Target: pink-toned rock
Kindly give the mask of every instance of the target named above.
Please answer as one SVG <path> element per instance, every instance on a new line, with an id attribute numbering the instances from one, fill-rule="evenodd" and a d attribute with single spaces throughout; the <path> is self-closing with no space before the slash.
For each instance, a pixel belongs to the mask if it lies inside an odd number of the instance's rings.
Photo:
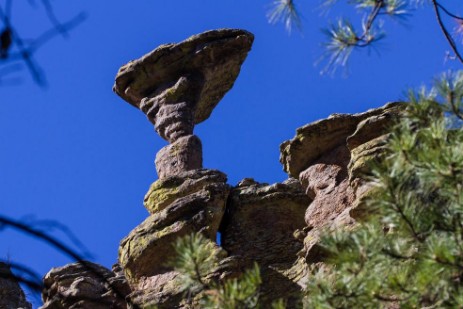
<path id="1" fill-rule="evenodd" d="M 311 201 L 304 193 L 298 181 L 294 179 L 290 179 L 284 182 L 271 185 L 258 183 L 250 179 L 244 179 L 231 191 L 226 214 L 221 228 L 222 236 L 222 246 L 231 256 L 235 256 L 246 261 L 256 261 L 260 266 L 262 279 L 264 283 L 261 290 L 263 303 L 270 306 L 272 301 L 284 296 L 288 299 L 290 306 L 296 306 L 296 295 L 301 287 L 297 284 L 301 273 L 293 267 L 297 263 L 299 251 L 303 249 L 303 237 L 298 237 L 306 225 L 303 218 L 305 210 Z"/>
<path id="2" fill-rule="evenodd" d="M 298 178 L 300 173 L 310 166 L 314 161 L 323 156 L 337 146 L 347 144 L 347 140 L 350 136 L 351 149 L 355 146 L 361 144 L 369 139 L 383 134 L 385 126 L 392 123 L 394 118 L 399 114 L 404 105 L 403 103 L 395 102 L 386 105 L 380 108 L 372 109 L 366 112 L 357 114 L 334 114 L 325 119 L 314 122 L 301 127 L 296 130 L 296 135 L 293 139 L 283 142 L 280 146 L 280 161 L 283 165 L 283 169 L 292 177 Z M 365 124 L 365 130 L 358 126 L 364 119 L 373 119 L 377 117 L 384 120 L 379 123 L 379 121 L 371 121 L 376 124 L 372 126 Z M 384 128 L 381 130 L 376 130 L 379 128 Z M 351 137 L 352 134 L 357 137 Z"/>
<path id="3" fill-rule="evenodd" d="M 240 71 L 241 66 L 251 48 L 254 36 L 247 31 L 236 29 L 219 29 L 205 32 L 191 37 L 179 43 L 162 45 L 144 56 L 121 67 L 117 75 L 113 90 L 125 100 L 136 107 L 141 108 L 141 102 L 146 98 L 156 98 L 159 103 L 166 98 L 169 103 L 184 102 L 183 96 L 187 94 L 194 100 L 189 102 L 194 108 L 194 123 L 197 124 L 207 119 L 216 105 L 232 87 Z M 172 88 L 173 85 L 178 84 L 181 79 L 189 77 L 200 82 L 187 84 L 183 87 Z M 150 120 L 156 117 L 156 113 L 150 113 Z"/>
<path id="4" fill-rule="evenodd" d="M 173 269 L 167 263 L 175 253 L 173 243 L 180 237 L 197 232 L 202 234 L 214 242 L 225 210 L 225 205 L 230 188 L 224 183 L 212 183 L 193 193 L 176 199 L 168 206 L 162 210 L 150 216 L 121 241 L 119 249 L 119 261 L 129 282 L 134 286 L 144 277 L 149 277 L 161 274 Z"/>
<path id="5" fill-rule="evenodd" d="M 155 161 L 156 169 L 159 179 L 164 179 L 168 177 L 178 175 L 179 173 L 203 168 L 202 167 L 202 145 L 200 139 L 194 135 L 188 135 L 190 136 L 181 137 L 172 144 L 165 146 L 157 153 Z"/>
<path id="6" fill-rule="evenodd" d="M 104 309 L 108 308 L 121 309 L 127 309 L 130 302 L 126 297 L 131 291 L 121 270 L 117 264 L 113 267 L 113 271 L 109 270 L 102 266 L 91 262 L 79 262 L 51 269 L 44 278 L 44 284 L 45 288 L 42 294 L 44 304 L 40 309 L 57 309 L 80 308 Z"/>

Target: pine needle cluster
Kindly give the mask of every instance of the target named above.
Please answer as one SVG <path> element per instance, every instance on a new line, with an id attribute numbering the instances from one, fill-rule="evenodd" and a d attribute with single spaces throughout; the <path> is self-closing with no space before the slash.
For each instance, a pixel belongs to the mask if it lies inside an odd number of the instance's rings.
<path id="1" fill-rule="evenodd" d="M 171 264 L 182 276 L 182 280 L 184 284 L 183 289 L 194 304 L 199 308 L 219 308 L 223 309 L 246 308 L 259 308 L 259 287 L 261 283 L 260 270 L 256 263 L 253 268 L 248 270 L 238 278 L 223 280 L 211 278 L 211 274 L 218 269 L 220 259 L 223 255 L 223 251 L 214 243 L 199 233 L 179 238 L 176 243 L 175 247 L 177 255 Z M 196 298 L 192 299 L 196 294 Z"/>

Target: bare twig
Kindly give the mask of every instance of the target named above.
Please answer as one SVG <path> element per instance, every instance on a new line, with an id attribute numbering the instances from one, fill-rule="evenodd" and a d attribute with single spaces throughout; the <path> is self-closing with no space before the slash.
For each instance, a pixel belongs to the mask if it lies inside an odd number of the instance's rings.
<path id="1" fill-rule="evenodd" d="M 459 60 L 462 64 L 463 62 L 463 58 L 459 52 L 457 47 L 452 37 L 448 31 L 444 24 L 439 10 L 443 8 L 437 1 L 438 0 L 432 0 L 432 2 L 434 9 L 437 21 L 438 21 L 439 26 L 444 34 L 455 55 Z M 447 10 L 443 9 L 445 13 L 449 15 L 449 13 Z"/>
<path id="2" fill-rule="evenodd" d="M 69 36 L 68 31 L 68 29 L 61 24 L 57 18 L 55 14 L 52 6 L 49 0 L 41 0 L 42 3 L 45 9 L 47 15 L 54 27 L 63 37 L 67 37 Z"/>
<path id="3" fill-rule="evenodd" d="M 12 42 L 17 48 L 19 52 L 8 54 L 5 58 L 9 61 L 20 60 L 25 63 L 33 79 L 38 85 L 43 87 L 47 85 L 44 72 L 43 71 L 33 58 L 33 54 L 42 46 L 50 40 L 58 35 L 67 36 L 69 31 L 70 30 L 80 24 L 86 18 L 86 14 L 82 13 L 79 14 L 67 22 L 63 23 L 59 22 L 55 15 L 49 0 L 41 0 L 47 13 L 48 18 L 54 26 L 44 32 L 30 43 L 26 44 L 12 24 L 10 18 L 11 4 L 10 0 L 6 2 L 5 11 L 0 5 L 0 19 L 10 34 Z"/>
<path id="4" fill-rule="evenodd" d="M 10 279 L 22 283 L 26 284 L 28 287 L 37 292 L 41 292 L 43 289 L 43 285 L 42 280 L 40 275 L 28 267 L 21 264 L 16 263 L 9 261 L 4 260 L 0 260 L 0 263 L 6 264 L 10 268 L 11 272 L 7 273 L 0 272 L 0 278 Z M 13 272 L 19 272 L 21 274 L 14 274 Z"/>
<path id="5" fill-rule="evenodd" d="M 110 290 L 114 292 L 117 297 L 127 302 L 127 303 L 135 309 L 139 307 L 137 305 L 132 303 L 130 299 L 126 299 L 125 295 L 116 287 L 108 281 L 106 277 L 84 260 L 84 256 L 81 255 L 63 243 L 53 237 L 22 222 L 11 219 L 4 216 L 0 214 L 0 227 L 10 227 L 20 231 L 26 234 L 39 239 L 43 241 L 52 247 L 63 253 L 74 260 L 78 262 L 82 265 L 88 270 L 97 276 Z M 30 280 L 26 279 L 28 278 L 17 277 L 18 281 L 27 284 Z"/>
<path id="6" fill-rule="evenodd" d="M 438 2 L 436 0 L 436 5 L 449 16 L 451 17 L 459 20 L 463 20 L 463 18 L 452 13 L 448 10 L 442 5 Z"/>

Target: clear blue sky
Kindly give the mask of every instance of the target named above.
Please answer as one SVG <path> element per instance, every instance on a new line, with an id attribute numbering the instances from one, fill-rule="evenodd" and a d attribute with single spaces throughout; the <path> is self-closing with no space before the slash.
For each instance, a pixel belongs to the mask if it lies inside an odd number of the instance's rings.
<path id="1" fill-rule="evenodd" d="M 293 137 L 297 127 L 335 113 L 359 112 L 399 99 L 407 88 L 419 86 L 445 70 L 460 67 L 457 63 L 444 60 L 448 47 L 436 24 L 431 8 L 419 11 L 409 20 L 408 25 L 387 21 L 388 36 L 379 46 L 380 54 L 363 52 L 353 54 L 349 75 L 320 76 L 321 67 L 313 65 L 323 51 L 321 44 L 324 39 L 320 29 L 341 14 L 353 15 L 343 5 L 323 17 L 311 1 L 299 0 L 299 7 L 304 16 L 304 33 L 293 32 L 290 37 L 281 25 L 269 25 L 265 17 L 270 0 L 252 1 L 247 0 L 157 1 L 149 0 L 127 1 L 52 1 L 59 18 L 65 20 L 84 10 L 89 18 L 72 32 L 68 40 L 56 39 L 44 46 L 35 56 L 46 74 L 50 87 L 43 89 L 34 84 L 26 70 L 16 76 L 22 78 L 22 83 L 15 86 L 0 85 L 0 136 L 2 148 L 0 155 L 0 212 L 13 218 L 28 220 L 55 220 L 70 228 L 94 256 L 94 261 L 109 267 L 116 261 L 119 241 L 148 216 L 141 202 L 149 186 L 157 178 L 153 162 L 156 152 L 166 144 L 155 132 L 143 114 L 119 98 L 111 90 L 115 75 L 121 65 L 146 53 L 163 43 L 180 41 L 191 35 L 215 28 L 243 28 L 255 34 L 254 45 L 233 88 L 216 108 L 208 120 L 196 127 L 196 133 L 203 141 L 204 167 L 219 169 L 227 174 L 232 185 L 247 176 L 268 183 L 283 181 L 286 177 L 279 162 L 279 143 Z M 21 262 L 44 274 L 53 266 L 60 266 L 72 261 L 40 242 L 13 231 L 7 230 L 0 233 L 0 256 Z M 50 25 L 41 10 L 31 9 L 26 0 L 14 2 L 13 20 L 24 37 L 34 37 Z M 63 240 L 61 233 L 54 233 Z"/>

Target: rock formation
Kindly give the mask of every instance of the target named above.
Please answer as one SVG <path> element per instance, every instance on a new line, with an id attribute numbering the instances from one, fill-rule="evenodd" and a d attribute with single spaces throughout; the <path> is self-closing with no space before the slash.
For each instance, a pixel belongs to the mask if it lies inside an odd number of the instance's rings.
<path id="1" fill-rule="evenodd" d="M 146 55 L 122 67 L 117 75 L 114 91 L 124 99 L 145 113 L 159 135 L 170 143 L 158 152 L 155 162 L 159 179 L 152 184 L 145 197 L 144 204 L 150 215 L 121 241 L 119 252 L 120 270 L 111 271 L 94 265 L 101 277 L 77 263 L 53 270 L 45 277 L 44 308 L 100 308 L 93 301 L 99 299 L 112 308 L 140 307 L 145 308 L 186 308 L 180 275 L 166 262 L 175 254 L 172 244 L 179 237 L 195 232 L 203 233 L 213 244 L 218 230 L 221 234 L 221 246 L 223 258 L 213 276 L 220 278 L 236 277 L 255 262 L 259 264 L 262 277 L 261 299 L 266 305 L 279 298 L 286 299 L 289 308 L 299 308 L 299 295 L 308 280 L 308 265 L 323 261 L 323 254 L 316 245 L 320 230 L 325 227 L 354 224 L 356 217 L 355 208 L 362 197 L 368 192 L 369 186 L 363 175 L 368 172 L 369 163 L 381 157 L 388 138 L 388 128 L 400 114 L 404 104 L 394 103 L 359 114 L 337 114 L 297 129 L 295 137 L 281 144 L 281 162 L 289 177 L 281 183 L 269 185 L 246 178 L 233 187 L 227 184 L 227 176 L 218 170 L 202 169 L 202 143 L 193 133 L 194 125 L 207 119 L 220 100 L 233 85 L 253 41 L 253 35 L 245 31 L 221 29 L 194 36 L 180 43 L 163 45 Z M 117 286 L 120 294 L 130 300 L 128 305 L 120 301 L 113 286 Z"/>
<path id="2" fill-rule="evenodd" d="M 99 265 L 88 262 L 81 262 L 79 263 L 69 264 L 63 267 L 54 268 L 44 277 L 44 290 L 42 297 L 44 304 L 41 308 L 46 309 L 90 308 L 94 309 L 121 308 L 127 308 L 126 296 L 130 293 L 130 289 L 124 276 L 121 270 L 117 264 L 113 266 L 113 272 Z"/>
<path id="3" fill-rule="evenodd" d="M 222 29 L 207 32 L 194 36 L 180 43 L 163 45 L 146 55 L 121 67 L 117 75 L 113 90 L 125 100 L 145 113 L 159 135 L 170 143 L 160 151 L 156 157 L 156 169 L 160 179 L 175 175 L 181 172 L 202 168 L 202 146 L 199 138 L 193 135 L 194 125 L 204 121 L 209 117 L 212 111 L 222 98 L 232 87 L 253 42 L 253 35 L 247 31 L 232 29 Z"/>

